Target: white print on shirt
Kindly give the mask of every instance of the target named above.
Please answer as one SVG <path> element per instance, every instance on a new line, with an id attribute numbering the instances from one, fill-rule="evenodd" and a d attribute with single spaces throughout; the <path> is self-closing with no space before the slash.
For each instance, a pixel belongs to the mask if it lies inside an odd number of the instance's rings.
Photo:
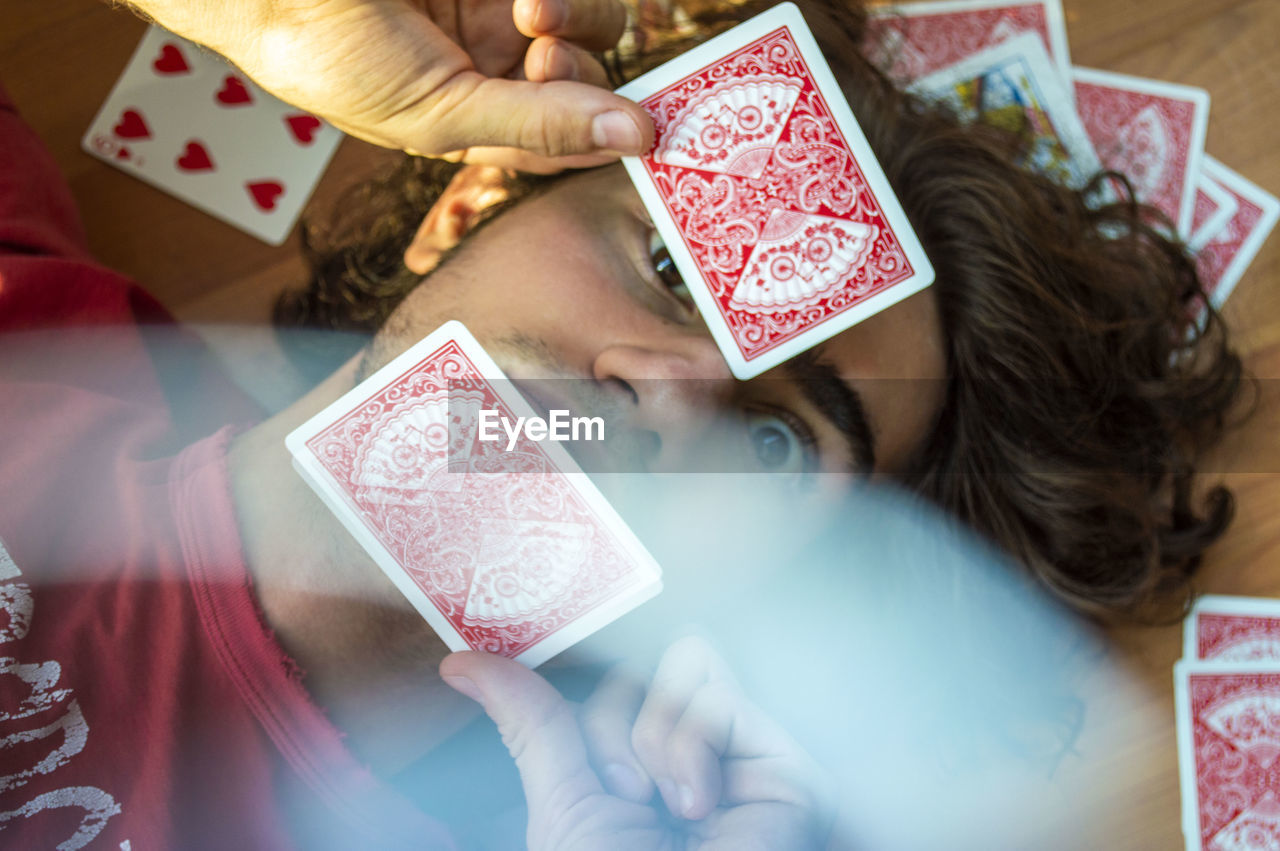
<path id="1" fill-rule="evenodd" d="M 17 744 L 47 739 L 59 730 L 63 731 L 63 742 L 33 766 L 18 772 L 0 777 L 0 793 L 25 785 L 33 777 L 46 774 L 70 762 L 71 758 L 82 750 L 87 740 L 88 728 L 77 702 L 73 700 L 69 704 L 66 712 L 55 721 L 39 729 L 15 732 L 0 739 L 0 750 Z M 0 669 L 0 675 L 8 672 L 4 669 Z"/>
<path id="2" fill-rule="evenodd" d="M 110 795 L 95 787 L 81 786 L 62 788 L 39 795 L 16 810 L 0 813 L 0 832 L 8 821 L 19 816 L 28 818 L 42 811 L 74 806 L 86 810 L 86 815 L 73 835 L 56 846 L 57 851 L 75 851 L 82 848 L 96 837 L 111 817 L 120 813 L 121 808 Z"/>
<path id="3" fill-rule="evenodd" d="M 22 639 L 27 634 L 34 605 L 29 586 L 25 583 L 12 583 L 0 586 L 0 612 L 8 613 L 7 626 L 0 627 L 0 644 Z M 14 561 L 0 540 L 0 582 L 18 578 L 21 574 Z"/>
<path id="4" fill-rule="evenodd" d="M 0 586 L 0 612 L 7 613 L 8 617 L 7 626 L 0 627 L 0 644 L 16 641 L 25 637 L 29 629 L 34 603 L 29 586 L 25 583 L 12 583 Z"/>
<path id="5" fill-rule="evenodd" d="M 16 720 L 29 717 L 67 699 L 71 693 L 69 689 L 52 689 L 61 676 L 61 666 L 53 660 L 42 664 L 19 664 L 12 658 L 0 658 L 0 675 L 13 674 L 29 686 L 29 695 L 18 706 L 15 712 L 0 712 L 0 721 Z"/>
<path id="6" fill-rule="evenodd" d="M 0 541 L 0 581 L 12 579 L 16 578 L 21 575 L 21 571 L 17 567 L 15 562 L 9 554 L 2 541 Z"/>
<path id="7" fill-rule="evenodd" d="M 46 775 L 67 764 L 86 746 L 89 728 L 71 688 L 57 688 L 62 674 L 61 664 L 52 660 L 41 663 L 22 663 L 11 657 L 0 658 L 0 752 L 19 744 L 45 740 L 61 731 L 61 742 L 33 765 L 0 777 L 0 795 L 23 786 L 36 776 Z M 60 851 L 75 851 L 85 846 L 99 834 L 110 818 L 122 812 L 121 807 L 109 793 L 92 786 L 74 786 L 49 791 L 30 799 L 15 809 L 0 812 L 0 834 L 16 819 L 27 819 L 43 811 L 75 806 L 85 811 L 76 832 L 55 847 Z M 34 609 L 34 600 L 27 583 L 9 582 L 0 586 L 0 612 L 7 616 L 7 624 L 0 625 L 0 646 L 21 640 L 28 634 Z M 66 710 L 57 720 L 36 729 L 16 723 L 59 705 L 66 705 Z M 22 573 L 0 540 L 0 582 L 20 578 Z M 120 844 L 121 851 L 128 851 L 130 844 L 127 840 Z M 0 757 L 0 765 L 11 768 L 7 761 Z"/>

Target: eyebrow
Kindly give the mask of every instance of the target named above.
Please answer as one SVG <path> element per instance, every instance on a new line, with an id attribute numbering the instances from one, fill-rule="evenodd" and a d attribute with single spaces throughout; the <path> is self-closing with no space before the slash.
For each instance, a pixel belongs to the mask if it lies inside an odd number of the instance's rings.
<path id="1" fill-rule="evenodd" d="M 820 358 L 815 351 L 811 350 L 794 358 L 783 365 L 784 370 L 799 386 L 806 399 L 815 406 L 821 415 L 832 423 L 845 439 L 851 456 L 861 471 L 871 472 L 875 467 L 875 441 L 861 396 L 850 384 L 840 377 L 834 365 Z"/>

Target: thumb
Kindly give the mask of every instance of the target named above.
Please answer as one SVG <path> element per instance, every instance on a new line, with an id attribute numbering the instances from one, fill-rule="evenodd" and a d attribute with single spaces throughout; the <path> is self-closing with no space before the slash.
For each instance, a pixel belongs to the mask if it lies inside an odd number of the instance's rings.
<path id="1" fill-rule="evenodd" d="M 573 708 L 545 679 L 515 661 L 481 652 L 466 651 L 448 655 L 439 668 L 442 679 L 453 688 L 479 702 L 496 725 L 521 777 L 531 820 L 553 818 L 558 814 L 550 811 L 551 804 L 563 811 L 590 795 L 603 794 L 603 788 L 588 763 L 586 750 Z"/>
<path id="2" fill-rule="evenodd" d="M 574 81 L 537 82 L 486 77 L 470 70 L 453 76 L 420 110 L 405 111 L 391 120 L 401 128 L 392 129 L 395 135 L 408 141 L 408 146 L 425 153 L 439 153 L 474 147 L 513 147 L 549 158 L 605 152 L 635 156 L 645 153 L 653 143 L 653 120 L 638 104 L 602 88 Z"/>

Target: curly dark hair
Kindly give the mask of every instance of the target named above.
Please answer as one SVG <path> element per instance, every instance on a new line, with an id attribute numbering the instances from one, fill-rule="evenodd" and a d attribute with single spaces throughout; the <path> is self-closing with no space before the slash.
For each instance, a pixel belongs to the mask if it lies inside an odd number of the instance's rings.
<path id="1" fill-rule="evenodd" d="M 1030 134 L 981 123 L 963 123 L 946 109 L 903 93 L 864 57 L 865 13 L 857 2 L 803 0 L 799 4 L 936 270 L 934 288 L 947 345 L 949 379 L 944 407 L 904 483 L 1005 549 L 1069 605 L 1098 618 L 1156 619 L 1186 607 L 1188 583 L 1207 546 L 1223 533 L 1233 513 L 1232 495 L 1220 485 L 1196 500 L 1193 472 L 1204 451 L 1220 437 L 1242 387 L 1242 364 L 1229 345 L 1220 316 L 1208 304 L 1186 246 L 1165 236 L 1173 230 L 1158 212 L 1135 202 L 1121 175 L 1098 175 L 1123 186 L 1122 200 L 1100 207 L 1086 203 L 1091 189 L 1071 189 L 1019 165 Z M 306 289 L 286 294 L 277 305 L 277 322 L 374 332 L 420 279 L 403 266 L 402 252 L 457 166 L 410 158 L 345 202 L 327 231 L 308 226 L 303 244 L 315 276 Z M 625 50 L 606 57 L 609 71 L 621 79 L 662 61 L 767 4 L 715 3 L 684 5 L 685 25 L 668 31 L 641 15 Z M 512 177 L 515 198 L 537 190 L 548 178 Z"/>

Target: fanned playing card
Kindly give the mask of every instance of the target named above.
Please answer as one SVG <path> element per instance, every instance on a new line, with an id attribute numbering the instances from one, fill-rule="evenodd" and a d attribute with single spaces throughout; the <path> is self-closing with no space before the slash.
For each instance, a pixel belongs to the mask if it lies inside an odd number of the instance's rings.
<path id="1" fill-rule="evenodd" d="M 1236 204 L 1235 214 L 1220 229 L 1197 246 L 1197 269 L 1213 304 L 1219 307 L 1224 303 L 1267 238 L 1280 216 L 1280 201 L 1270 194 L 1207 154 L 1202 164 L 1204 174 L 1231 194 Z"/>
<path id="2" fill-rule="evenodd" d="M 657 229 L 735 377 L 748 380 L 931 284 L 932 268 L 796 6 L 784 2 L 617 90 L 642 105 L 654 119 L 657 139 L 646 156 L 623 160 Z"/>
<path id="3" fill-rule="evenodd" d="M 449 322 L 408 350 L 289 435 L 286 441 L 296 469 L 452 650 L 475 649 L 507 656 L 534 668 L 660 592 L 661 572 L 652 557 L 559 443 L 534 440 L 525 431 L 518 442 L 482 440 L 480 423 L 534 417 L 534 411 L 460 322 Z"/>
<path id="4" fill-rule="evenodd" d="M 343 135 L 328 124 L 269 95 L 220 57 L 154 26 L 146 34 L 83 139 L 83 150 L 269 243 L 278 245 L 287 237 Z"/>
<path id="5" fill-rule="evenodd" d="M 1188 246 L 1194 254 L 1201 249 L 1231 221 L 1238 209 L 1238 203 L 1235 197 L 1222 186 L 1204 173 L 1202 161 L 1202 168 L 1196 179 L 1196 190 L 1193 211 L 1191 235 L 1188 240 Z"/>
<path id="6" fill-rule="evenodd" d="M 1182 661 L 1175 666 L 1175 697 L 1184 831 L 1187 851 L 1269 851 L 1280 846 L 1280 729 L 1280 672 L 1273 664 Z"/>
<path id="7" fill-rule="evenodd" d="M 1069 89 L 1056 70 L 1037 34 L 1023 33 L 917 81 L 911 90 L 950 105 L 962 119 L 1031 130 L 1031 145 L 1024 165 L 1074 188 L 1083 188 L 1101 169 L 1101 164 L 1074 107 Z"/>
<path id="8" fill-rule="evenodd" d="M 1274 599 L 1212 595 L 1205 595 L 1197 601 L 1184 626 L 1184 659 L 1229 662 L 1249 662 L 1272 661 L 1280 668 L 1280 600 Z"/>
<path id="9" fill-rule="evenodd" d="M 1038 36 L 1064 79 L 1068 76 L 1070 65 L 1064 16 L 1060 0 L 938 0 L 934 2 L 876 5 L 870 8 L 866 40 L 867 52 L 892 79 L 905 84 L 946 67 L 1022 33 L 1032 33 Z"/>
<path id="10" fill-rule="evenodd" d="M 1198 88 L 1084 68 L 1072 69 L 1077 111 L 1102 165 L 1127 176 L 1139 200 L 1160 209 L 1175 225 L 1178 234 L 1186 239 L 1191 234 L 1195 200 L 1195 182 L 1200 170 L 1210 106 L 1208 93 Z"/>

